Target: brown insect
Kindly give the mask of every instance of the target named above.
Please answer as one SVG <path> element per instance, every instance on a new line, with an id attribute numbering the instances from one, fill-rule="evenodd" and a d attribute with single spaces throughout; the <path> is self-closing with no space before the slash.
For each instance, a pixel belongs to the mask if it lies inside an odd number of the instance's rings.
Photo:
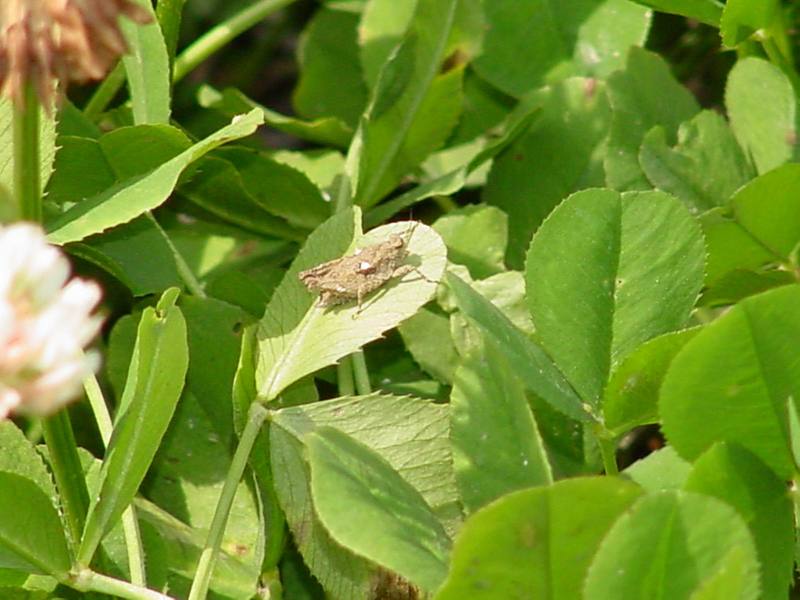
<path id="1" fill-rule="evenodd" d="M 397 234 L 391 234 L 386 241 L 357 249 L 351 254 L 324 263 L 299 273 L 299 278 L 309 291 L 319 294 L 319 304 L 324 307 L 355 301 L 360 309 L 365 296 L 385 285 L 390 280 L 402 277 L 412 271 L 420 272 L 415 266 L 403 263 L 408 256 L 408 240 Z"/>

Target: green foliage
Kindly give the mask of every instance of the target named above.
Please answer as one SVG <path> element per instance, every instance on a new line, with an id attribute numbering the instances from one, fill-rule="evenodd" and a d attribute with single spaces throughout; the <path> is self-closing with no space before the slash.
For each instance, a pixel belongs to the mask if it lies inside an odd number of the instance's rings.
<path id="1" fill-rule="evenodd" d="M 53 111 L 41 109 L 39 144 L 44 229 L 72 257 L 75 274 L 101 282 L 104 292 L 101 369 L 85 381 L 86 401 L 48 421 L 41 448 L 38 423 L 22 413 L 0 424 L 0 597 L 253 598 L 478 598 L 778 600 L 796 596 L 798 487 L 800 483 L 800 188 L 796 6 L 775 0 L 344 0 L 292 4 L 291 0 L 136 1 L 156 18 L 146 25 L 120 20 L 130 52 L 99 87 L 73 87 Z M 15 110 L 0 101 L 0 221 L 14 219 Z M 5 370 L 13 361 L 13 312 L 4 311 L 4 267 L 17 257 L 0 257 L 0 410 L 13 381 Z M 359 298 L 354 281 L 371 288 Z"/>

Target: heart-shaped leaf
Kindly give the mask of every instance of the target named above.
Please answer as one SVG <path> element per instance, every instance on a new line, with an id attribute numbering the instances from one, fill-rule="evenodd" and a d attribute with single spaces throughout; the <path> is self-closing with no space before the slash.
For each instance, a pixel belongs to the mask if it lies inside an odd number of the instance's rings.
<path id="1" fill-rule="evenodd" d="M 686 323 L 702 285 L 705 248 L 700 228 L 680 201 L 662 192 L 619 193 L 604 189 L 589 189 L 572 195 L 554 210 L 533 238 L 526 262 L 528 300 L 538 339 L 584 401 L 596 406 L 612 369 L 640 344 L 655 336 L 678 329 Z"/>

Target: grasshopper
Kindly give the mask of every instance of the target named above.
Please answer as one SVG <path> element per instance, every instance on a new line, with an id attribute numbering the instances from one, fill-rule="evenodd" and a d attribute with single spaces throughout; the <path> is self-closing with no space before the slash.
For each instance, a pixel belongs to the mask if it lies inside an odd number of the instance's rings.
<path id="1" fill-rule="evenodd" d="M 405 237 L 393 233 L 383 242 L 357 249 L 351 254 L 321 264 L 299 273 L 299 279 L 311 292 L 318 293 L 320 306 L 327 307 L 354 301 L 360 309 L 366 296 L 372 292 L 384 286 L 388 281 L 402 277 L 414 270 L 428 280 L 415 266 L 404 263 L 408 256 L 408 242 L 414 229 Z"/>

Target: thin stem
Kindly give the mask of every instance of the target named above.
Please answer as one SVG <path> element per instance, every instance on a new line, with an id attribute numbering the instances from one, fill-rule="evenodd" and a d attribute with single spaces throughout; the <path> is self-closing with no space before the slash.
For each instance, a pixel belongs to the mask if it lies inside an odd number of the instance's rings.
<path id="1" fill-rule="evenodd" d="M 134 584 L 85 569 L 73 577 L 72 581 L 65 582 L 76 590 L 84 592 L 94 592 L 132 600 L 174 600 L 172 597 Z"/>
<path id="2" fill-rule="evenodd" d="M 124 84 L 126 77 L 126 72 L 121 60 L 97 88 L 84 109 L 84 115 L 93 121 L 98 119 L 112 101 Z"/>
<path id="3" fill-rule="evenodd" d="M 371 393 L 372 391 L 369 375 L 363 350 L 359 350 L 351 355 L 352 361 L 353 371 L 355 378 L 355 387 L 359 395 L 365 395 Z"/>
<path id="4" fill-rule="evenodd" d="M 248 419 L 241 436 L 224 484 L 198 565 L 189 595 L 188 600 L 201 600 L 206 597 L 214 565 L 220 546 L 238 484 L 242 477 L 258 433 L 268 415 L 268 411 L 259 402 L 252 402 L 248 412 Z"/>
<path id="5" fill-rule="evenodd" d="M 349 396 L 354 395 L 355 391 L 354 378 L 354 371 L 352 365 L 352 359 L 350 355 L 341 360 L 337 366 L 337 381 L 339 396 Z"/>
<path id="6" fill-rule="evenodd" d="M 124 511 L 122 517 L 123 533 L 125 540 L 131 583 L 141 586 L 147 586 L 145 554 L 138 522 L 134 506 L 130 505 Z"/>
<path id="7" fill-rule="evenodd" d="M 81 540 L 85 519 L 89 504 L 89 496 L 84 477 L 70 420 L 67 412 L 63 410 L 42 420 L 43 434 L 49 453 L 49 460 L 62 503 L 68 530 L 74 544 L 78 544 Z"/>
<path id="8" fill-rule="evenodd" d="M 269 15 L 293 2 L 295 0 L 258 0 L 250 6 L 210 30 L 183 51 L 176 59 L 174 65 L 173 82 L 179 81 L 200 64 L 235 38 L 261 21 Z"/>
<path id="9" fill-rule="evenodd" d="M 95 419 L 103 443 L 107 448 L 113 429 L 113 423 L 100 387 L 95 376 L 92 374 L 83 379 L 83 386 Z"/>
<path id="10" fill-rule="evenodd" d="M 619 471 L 617 463 L 616 454 L 617 443 L 616 439 L 602 432 L 601 434 L 596 436 L 601 453 L 604 468 L 606 475 L 618 475 Z"/>
<path id="11" fill-rule="evenodd" d="M 130 505 L 124 512 L 122 516 L 123 533 L 125 541 L 132 584 L 144 586 L 146 583 L 146 570 L 145 555 L 134 507 Z M 104 398 L 96 378 L 93 374 L 84 379 L 83 385 L 104 445 L 107 449 L 113 430 L 113 423 Z"/>
<path id="12" fill-rule="evenodd" d="M 201 284 L 181 254 L 175 246 L 172 241 L 152 214 L 148 211 L 147 216 L 162 236 L 172 253 L 175 260 L 177 270 L 188 289 L 194 296 L 205 299 L 207 296 Z"/>
<path id="13" fill-rule="evenodd" d="M 18 211 L 22 219 L 39 223 L 42 219 L 39 130 L 40 105 L 33 86 L 29 83 L 24 89 L 22 106 L 15 105 L 13 115 L 14 188 Z"/>

